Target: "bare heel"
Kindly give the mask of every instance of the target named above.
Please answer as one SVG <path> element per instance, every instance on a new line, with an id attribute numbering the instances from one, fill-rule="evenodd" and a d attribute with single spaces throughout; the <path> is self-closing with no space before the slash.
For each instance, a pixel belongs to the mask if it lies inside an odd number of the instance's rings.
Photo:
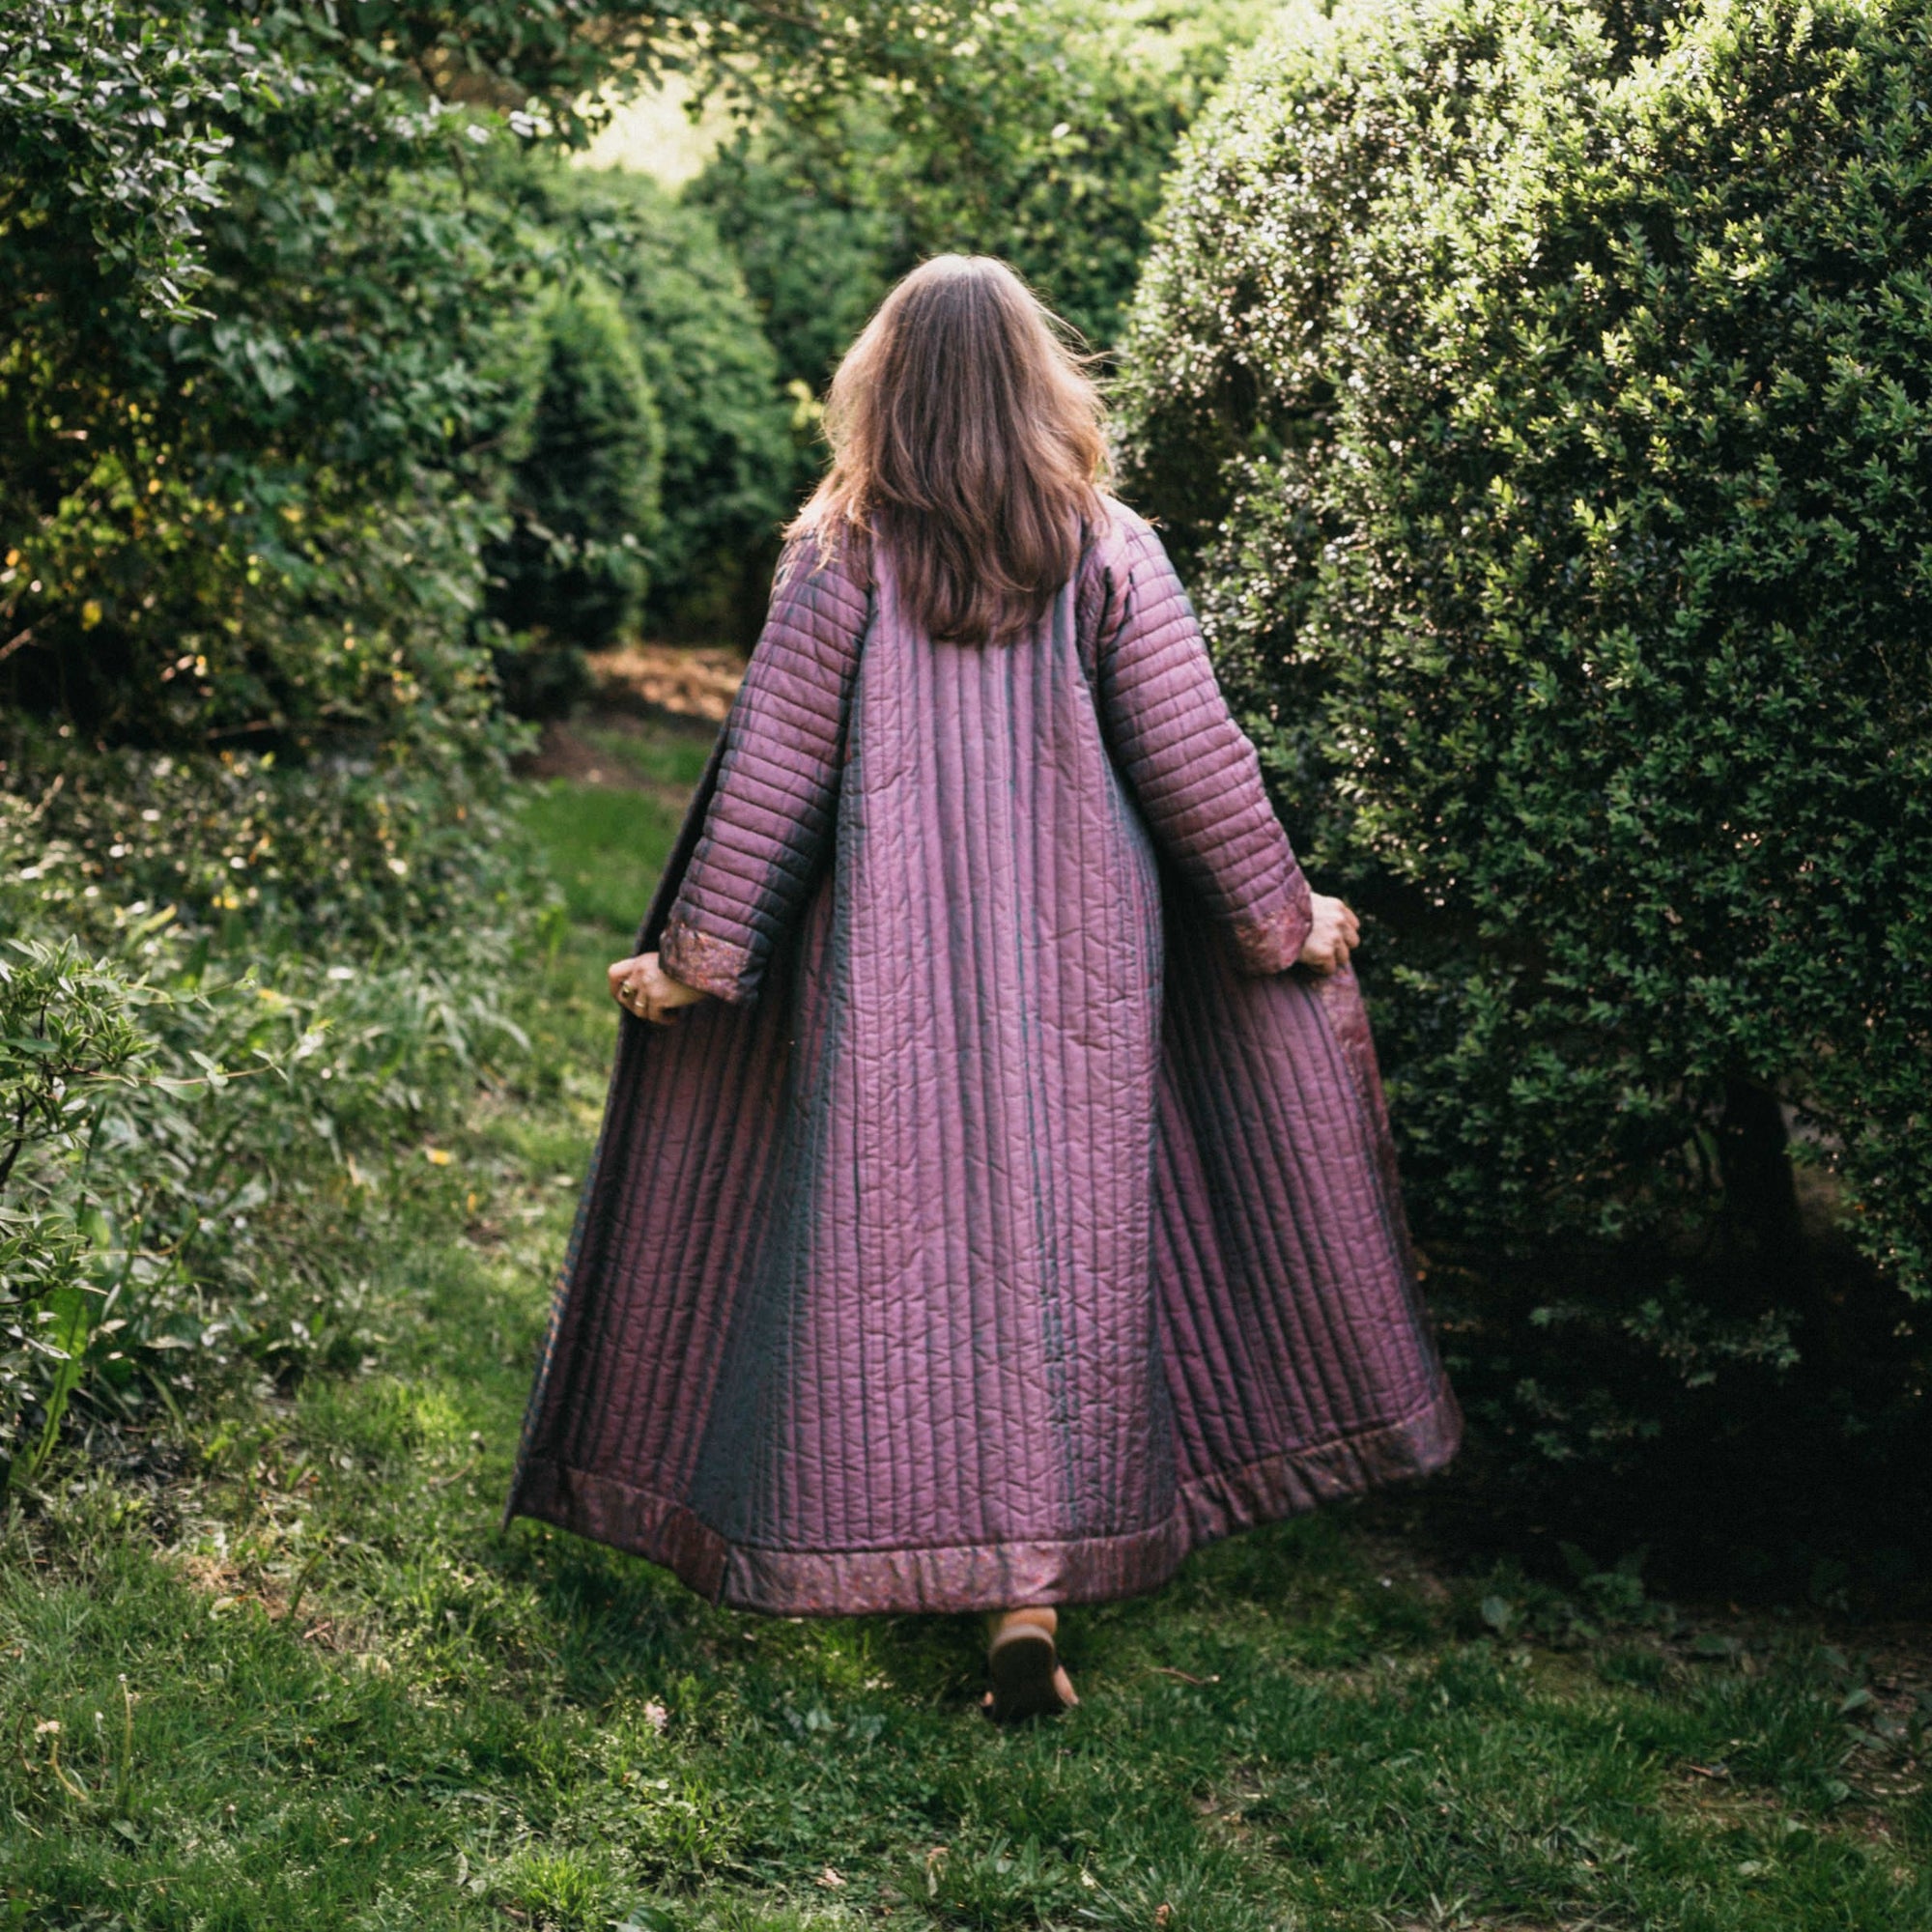
<path id="1" fill-rule="evenodd" d="M 984 1706 L 994 1721 L 1004 1723 L 1064 1714 L 1079 1701 L 1060 1664 L 1053 1634 L 1035 1622 L 1008 1622 L 992 1635 L 988 1649 L 988 1670 L 992 1688 Z"/>

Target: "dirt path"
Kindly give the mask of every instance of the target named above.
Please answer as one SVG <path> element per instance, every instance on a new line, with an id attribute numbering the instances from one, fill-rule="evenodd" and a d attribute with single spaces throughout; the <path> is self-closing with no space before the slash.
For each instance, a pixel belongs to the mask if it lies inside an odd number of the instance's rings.
<path id="1" fill-rule="evenodd" d="M 719 725 L 726 714 L 743 673 L 743 656 L 726 648 L 637 644 L 588 658 L 597 688 L 593 703 L 567 719 L 546 721 L 537 752 L 519 764 L 521 777 L 557 779 L 591 787 L 643 792 L 681 810 Z"/>

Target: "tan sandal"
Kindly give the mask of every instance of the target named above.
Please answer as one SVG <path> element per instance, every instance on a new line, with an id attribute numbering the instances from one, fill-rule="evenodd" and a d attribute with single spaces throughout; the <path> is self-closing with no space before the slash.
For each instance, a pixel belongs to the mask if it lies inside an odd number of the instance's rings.
<path id="1" fill-rule="evenodd" d="M 1037 1623 L 1019 1622 L 1006 1625 L 993 1635 L 988 1645 L 988 1671 L 992 1686 L 982 1706 L 994 1722 L 1007 1723 L 1064 1714 L 1079 1702 L 1060 1667 L 1054 1635 Z"/>

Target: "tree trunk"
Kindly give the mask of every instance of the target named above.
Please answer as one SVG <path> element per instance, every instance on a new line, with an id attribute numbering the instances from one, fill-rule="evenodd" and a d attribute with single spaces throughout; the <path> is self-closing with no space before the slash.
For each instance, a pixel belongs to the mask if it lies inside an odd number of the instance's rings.
<path id="1" fill-rule="evenodd" d="M 1732 1075 L 1726 1078 L 1723 1106 L 1718 1131 L 1719 1169 L 1725 1199 L 1725 1213 L 1735 1242 L 1774 1297 L 1784 1298 L 1802 1293 L 1808 1274 L 1806 1249 L 1782 1111 L 1775 1093 L 1755 1083 Z"/>

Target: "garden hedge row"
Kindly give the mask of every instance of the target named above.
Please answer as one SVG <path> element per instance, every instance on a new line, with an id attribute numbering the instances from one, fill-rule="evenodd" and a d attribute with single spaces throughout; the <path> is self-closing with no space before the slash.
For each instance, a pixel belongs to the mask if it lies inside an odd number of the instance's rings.
<path id="1" fill-rule="evenodd" d="M 1248 60 L 1183 153 L 1132 320 L 1120 404 L 1125 493 L 1164 522 L 1314 874 L 1374 914 L 1366 952 L 1417 1218 L 1434 1253 L 1513 1302 L 1504 1377 L 1517 1425 L 1559 1456 L 1605 1449 L 1653 1429 L 1656 1414 L 1605 1394 L 1605 1363 L 1620 1352 L 1697 1388 L 1815 1371 L 1861 1427 L 1918 1402 L 1927 1358 L 1911 1300 L 1932 1291 L 1932 10 L 1920 0 L 1742 0 L 1608 12 L 1568 0 L 1347 0 L 1293 9 Z"/>

